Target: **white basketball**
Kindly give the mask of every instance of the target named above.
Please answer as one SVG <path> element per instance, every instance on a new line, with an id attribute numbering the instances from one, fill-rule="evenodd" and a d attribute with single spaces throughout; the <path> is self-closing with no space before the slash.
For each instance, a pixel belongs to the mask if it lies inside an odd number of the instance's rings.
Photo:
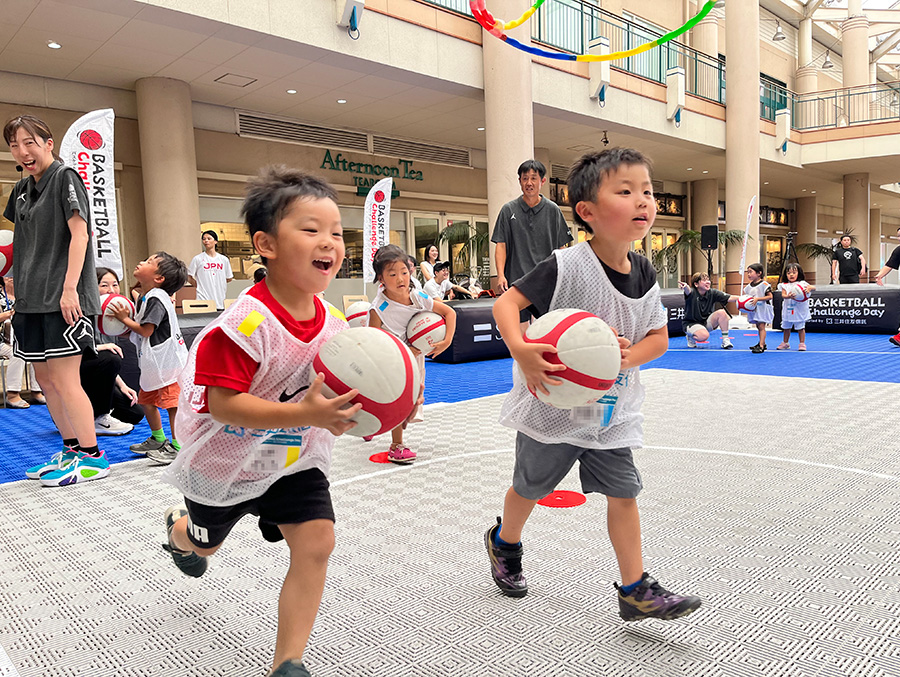
<path id="1" fill-rule="evenodd" d="M 562 380 L 560 385 L 547 385 L 549 396 L 537 391 L 531 391 L 540 400 L 556 408 L 567 409 L 587 405 L 600 399 L 605 391 L 613 386 L 621 367 L 621 354 L 617 336 L 603 320 L 587 312 L 575 309 L 560 309 L 545 314 L 530 325 L 525 334 L 525 342 L 550 344 L 557 348 L 557 354 L 544 353 L 544 358 L 548 361 L 566 366 L 566 371 L 547 372 L 551 378 Z"/>
<path id="2" fill-rule="evenodd" d="M 365 301 L 353 302 L 347 309 L 346 314 L 346 319 L 350 327 L 363 327 L 368 326 L 368 314 L 372 304 Z"/>
<path id="3" fill-rule="evenodd" d="M 9 271 L 12 265 L 13 257 L 13 231 L 7 230 L 0 230 L 0 277 L 5 276 Z"/>
<path id="4" fill-rule="evenodd" d="M 320 347 L 318 355 L 314 358 L 311 379 L 319 372 L 325 375 L 323 394 L 331 398 L 355 388 L 360 392 L 350 404 L 362 403 L 363 407 L 353 419 L 359 424 L 347 432 L 351 435 L 365 437 L 382 434 L 395 428 L 409 416 L 419 395 L 421 380 L 418 365 L 409 348 L 394 336 L 383 330 L 369 327 L 355 327 L 336 334 Z"/>
<path id="5" fill-rule="evenodd" d="M 742 311 L 746 311 L 751 310 L 755 308 L 757 302 L 756 297 L 747 295 L 743 295 L 739 297 L 737 304 L 738 308 Z"/>
<path id="6" fill-rule="evenodd" d="M 407 339 L 410 344 L 423 353 L 427 354 L 433 349 L 435 344 L 443 340 L 446 336 L 446 328 L 444 318 L 436 312 L 426 311 L 417 314 L 412 317 L 407 326 Z"/>
<path id="7" fill-rule="evenodd" d="M 117 294 L 105 294 L 100 296 L 101 306 L 101 313 L 98 320 L 98 328 L 101 333 L 108 336 L 120 336 L 128 331 L 126 325 L 111 314 L 115 308 L 124 305 L 129 309 L 129 318 L 133 319 L 135 314 L 135 308 L 133 302 L 125 296 Z"/>
<path id="8" fill-rule="evenodd" d="M 793 299 L 796 302 L 801 302 L 807 300 L 809 297 L 809 291 L 807 286 L 802 282 L 797 282 L 792 285 L 791 291 L 795 292 Z"/>

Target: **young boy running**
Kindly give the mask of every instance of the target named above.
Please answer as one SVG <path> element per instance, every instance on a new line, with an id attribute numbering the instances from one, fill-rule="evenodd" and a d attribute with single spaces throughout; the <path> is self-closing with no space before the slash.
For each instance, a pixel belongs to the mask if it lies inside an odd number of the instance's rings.
<path id="1" fill-rule="evenodd" d="M 552 492 L 578 460 L 583 491 L 607 495 L 608 531 L 618 562 L 622 584 L 617 586 L 620 617 L 627 621 L 648 618 L 674 619 L 689 614 L 701 606 L 700 598 L 670 593 L 643 569 L 640 522 L 636 498 L 643 485 L 633 460 L 632 449 L 643 445 L 640 406 L 643 396 L 638 367 L 662 355 L 667 350 L 667 319 L 651 262 L 630 250 L 632 242 L 645 237 L 655 218 L 649 160 L 636 150 L 618 148 L 584 155 L 571 169 L 568 179 L 569 197 L 577 223 L 594 236 L 591 240 L 554 253 L 510 287 L 493 305 L 497 326 L 525 377 L 515 376 L 514 385 L 501 410 L 501 423 L 517 430 L 514 481 L 506 495 L 502 520 L 486 531 L 485 541 L 495 582 L 506 596 L 523 597 L 529 589 L 522 571 L 521 533 L 537 501 Z M 519 312 L 528 308 L 536 316 L 561 308 L 575 308 L 596 314 L 619 332 L 623 364 L 616 383 L 599 402 L 569 411 L 551 407 L 530 394 L 529 389 L 545 392 L 561 382 L 552 373 L 566 368 L 546 361 L 541 354 L 556 351 L 551 345 L 525 343 L 519 324 Z"/>
<path id="2" fill-rule="evenodd" d="M 327 477 L 335 438 L 356 424 L 350 421 L 362 405 L 343 408 L 357 393 L 356 389 L 330 400 L 322 395 L 322 374 L 310 384 L 313 359 L 324 341 L 348 327 L 341 313 L 315 295 L 325 290 L 339 269 L 345 252 L 336 191 L 319 179 L 286 167 L 271 167 L 251 182 L 242 210 L 256 250 L 269 273 L 196 338 L 183 377 L 178 422 L 183 448 L 162 477 L 183 492 L 187 509 L 172 507 L 165 514 L 169 551 L 182 573 L 199 578 L 206 570 L 208 557 L 217 551 L 234 525 L 246 514 L 257 515 L 263 538 L 274 543 L 284 538 L 290 550 L 290 564 L 280 597 L 273 677 L 308 677 L 310 673 L 301 662 L 322 596 L 328 560 L 334 545 L 334 516 Z"/>

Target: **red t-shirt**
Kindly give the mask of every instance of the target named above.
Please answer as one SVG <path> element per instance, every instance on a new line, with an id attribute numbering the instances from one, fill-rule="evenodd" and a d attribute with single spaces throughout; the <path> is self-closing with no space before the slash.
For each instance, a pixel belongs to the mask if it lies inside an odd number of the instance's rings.
<path id="1" fill-rule="evenodd" d="M 217 327 L 204 336 L 197 350 L 195 374 L 194 380 L 197 385 L 222 387 L 241 392 L 248 392 L 253 378 L 260 365 L 254 360 L 231 339 L 221 328 Z M 294 337 L 305 343 L 313 339 L 321 330 L 324 324 L 326 311 L 321 299 L 315 298 L 315 318 L 300 322 L 295 319 L 273 298 L 264 279 L 252 287 L 247 293 L 262 302 Z"/>

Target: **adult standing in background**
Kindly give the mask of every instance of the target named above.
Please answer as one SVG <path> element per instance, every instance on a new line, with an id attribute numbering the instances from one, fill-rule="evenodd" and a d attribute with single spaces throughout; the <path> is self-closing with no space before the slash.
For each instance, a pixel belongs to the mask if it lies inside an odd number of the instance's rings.
<path id="1" fill-rule="evenodd" d="M 234 278 L 229 258 L 216 252 L 218 237 L 214 230 L 207 230 L 202 233 L 201 241 L 205 250 L 193 258 L 188 268 L 189 282 L 196 287 L 196 299 L 201 300 L 214 300 L 217 310 L 223 310 L 226 296 L 227 283 Z"/>
<path id="2" fill-rule="evenodd" d="M 880 286 L 884 286 L 884 277 L 888 275 L 893 270 L 900 269 L 900 245 L 893 250 L 885 264 L 875 277 L 875 282 Z M 888 339 L 894 345 L 900 347 L 900 331 L 896 334 Z M 897 231 L 898 239 L 900 239 L 900 227 Z"/>
<path id="3" fill-rule="evenodd" d="M 520 165 L 517 171 L 522 195 L 504 205 L 499 212 L 491 240 L 495 243 L 495 262 L 498 278 L 498 286 L 501 293 L 507 291 L 510 285 L 530 271 L 541 261 L 551 254 L 553 250 L 563 247 L 573 240 L 570 230 L 558 206 L 540 194 L 540 190 L 546 181 L 546 169 L 540 161 L 528 160 Z M 521 322 L 529 322 L 530 315 L 526 309 L 520 316 Z"/>
<path id="4" fill-rule="evenodd" d="M 860 276 L 865 277 L 867 269 L 866 261 L 861 250 L 851 245 L 852 241 L 851 236 L 845 234 L 840 239 L 840 244 L 834 251 L 832 262 L 832 279 L 839 284 L 854 284 L 860 282 Z"/>

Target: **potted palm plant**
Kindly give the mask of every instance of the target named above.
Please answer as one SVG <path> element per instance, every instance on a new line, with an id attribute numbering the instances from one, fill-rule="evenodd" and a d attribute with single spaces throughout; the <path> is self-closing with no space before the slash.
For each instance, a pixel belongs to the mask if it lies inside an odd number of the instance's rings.
<path id="1" fill-rule="evenodd" d="M 482 287 L 486 289 L 490 289 L 490 266 L 472 265 L 473 258 L 477 262 L 479 256 L 486 257 L 488 249 L 488 231 L 480 232 L 468 221 L 457 221 L 440 231 L 438 240 L 442 243 L 446 243 L 451 254 L 455 281 L 460 284 L 464 281 L 457 279 L 463 270 L 470 277 L 478 280 Z M 459 245 L 454 256 L 453 247 Z"/>
<path id="2" fill-rule="evenodd" d="M 654 267 L 658 270 L 662 270 L 670 258 L 677 260 L 678 256 L 696 251 L 701 253 L 705 250 L 701 249 L 701 232 L 692 230 L 684 230 L 675 242 L 653 253 L 652 260 Z M 717 233 L 719 246 L 726 248 L 731 245 L 743 245 L 744 231 L 733 229 Z"/>

